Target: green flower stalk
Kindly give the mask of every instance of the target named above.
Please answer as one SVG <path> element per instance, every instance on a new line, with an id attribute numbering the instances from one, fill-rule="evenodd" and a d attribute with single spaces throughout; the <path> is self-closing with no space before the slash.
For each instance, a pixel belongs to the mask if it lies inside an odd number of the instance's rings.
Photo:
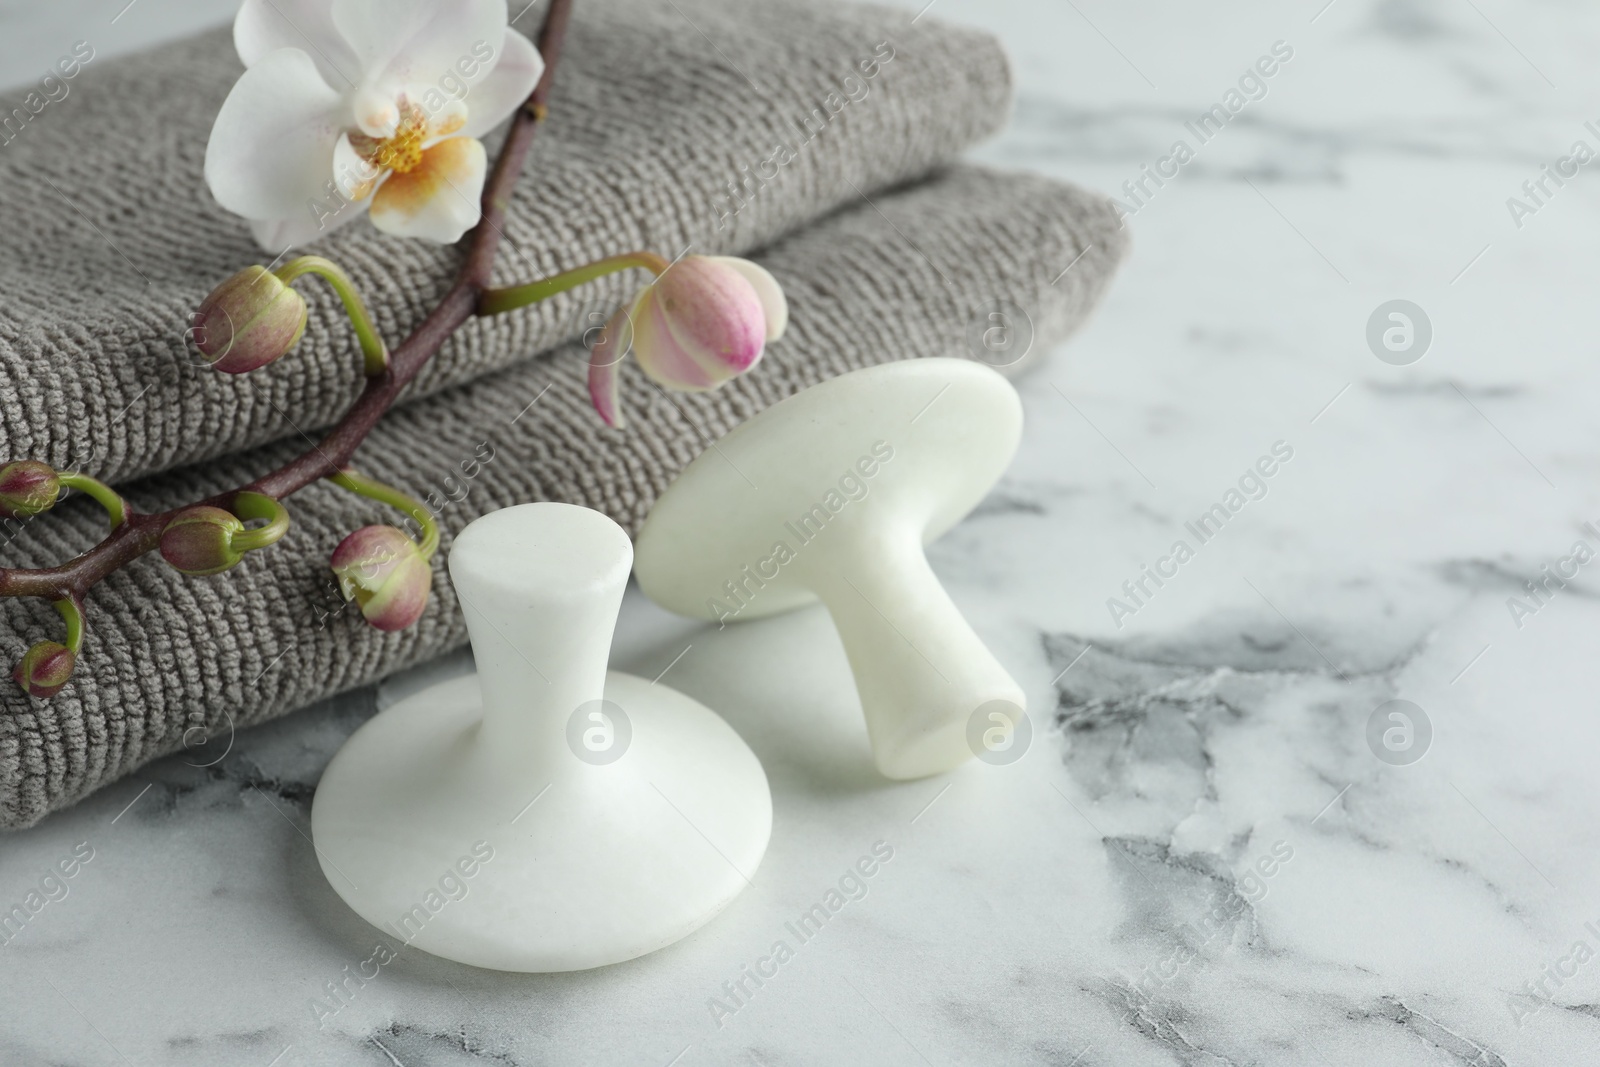
<path id="1" fill-rule="evenodd" d="M 80 472 L 61 472 L 59 476 L 60 483 L 64 488 L 79 490 L 97 501 L 106 511 L 113 531 L 122 526 L 127 520 L 127 506 L 123 498 L 109 486 L 98 480 Z"/>
<path id="2" fill-rule="evenodd" d="M 366 498 L 386 504 L 405 513 L 417 523 L 422 533 L 422 540 L 418 547 L 424 561 L 431 558 L 438 546 L 440 534 L 437 523 L 431 511 L 420 502 L 393 487 L 377 481 L 347 468 L 327 478 L 332 483 Z"/>
<path id="3" fill-rule="evenodd" d="M 389 362 L 388 351 L 355 287 L 354 283 L 344 271 L 331 261 L 319 256 L 301 256 L 283 265 L 272 273 L 286 286 L 303 275 L 313 274 L 326 280 L 340 298 L 351 321 L 364 355 L 364 370 L 368 377 L 380 376 L 387 371 Z"/>
<path id="4" fill-rule="evenodd" d="M 498 314 L 533 304 L 601 277 L 631 268 L 642 268 L 650 271 L 653 276 L 661 276 L 672 264 L 656 253 L 640 251 L 610 257 L 526 284 L 486 291 L 479 301 L 478 314 L 482 316 Z"/>

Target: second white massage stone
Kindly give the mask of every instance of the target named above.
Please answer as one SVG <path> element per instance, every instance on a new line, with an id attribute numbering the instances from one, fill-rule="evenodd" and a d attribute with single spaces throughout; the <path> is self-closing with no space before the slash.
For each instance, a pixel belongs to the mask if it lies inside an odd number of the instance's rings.
<path id="1" fill-rule="evenodd" d="M 639 535 L 636 572 L 645 595 L 674 612 L 726 622 L 759 618 L 821 599 L 831 614 L 851 663 L 878 769 L 889 778 L 910 779 L 948 771 L 982 750 L 975 737 L 998 726 L 1013 730 L 1025 717 L 1025 694 L 964 619 L 928 564 L 923 547 L 951 529 L 979 503 L 1006 469 L 1020 442 L 1023 409 L 1016 391 L 994 370 L 961 359 L 931 358 L 888 363 L 838 376 L 794 395 L 736 427 L 690 464 L 654 505 Z"/>
<path id="2" fill-rule="evenodd" d="M 478 675 L 447 682 L 395 704 L 359 729 L 330 763 L 317 790 L 311 815 L 315 848 L 328 882 L 359 915 L 395 939 L 457 962 L 510 971 L 545 972 L 590 968 L 633 958 L 676 942 L 715 916 L 750 882 L 771 835 L 772 805 L 766 777 L 754 754 L 724 721 L 699 703 L 660 684 L 606 670 L 611 640 L 633 550 L 622 528 L 598 511 L 541 502 L 504 509 L 475 520 L 456 539 L 449 558 L 450 577 L 465 611 Z"/>

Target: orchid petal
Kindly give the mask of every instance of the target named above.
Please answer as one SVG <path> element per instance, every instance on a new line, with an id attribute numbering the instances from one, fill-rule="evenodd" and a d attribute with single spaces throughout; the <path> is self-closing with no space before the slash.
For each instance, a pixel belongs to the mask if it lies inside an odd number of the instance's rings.
<path id="1" fill-rule="evenodd" d="M 325 198 L 343 113 L 341 96 L 324 81 L 310 55 L 298 49 L 280 49 L 264 56 L 246 71 L 230 92 L 219 112 L 207 146 L 204 168 L 205 179 L 219 205 L 249 219 L 281 219 L 300 213 L 310 215 L 308 202 Z"/>
<path id="2" fill-rule="evenodd" d="M 311 55 L 326 83 L 344 90 L 353 89 L 360 77 L 361 67 L 357 58 L 335 26 L 328 0 L 244 0 L 234 23 L 234 44 L 246 68 L 253 66 L 271 52 L 283 48 L 298 48 Z"/>
<path id="3" fill-rule="evenodd" d="M 639 366 L 650 379 L 667 388 L 685 392 L 709 391 L 731 376 L 731 372 L 720 374 L 708 367 L 684 346 L 674 331 L 660 299 L 658 286 L 652 284 L 635 307 L 634 330 L 634 354 Z"/>
<path id="4" fill-rule="evenodd" d="M 328 235 L 365 214 L 368 202 L 350 203 L 333 213 L 318 218 L 303 210 L 284 218 L 264 220 L 250 220 L 251 231 L 259 246 L 268 253 L 279 254 L 291 248 L 307 245 Z"/>
<path id="5" fill-rule="evenodd" d="M 480 77 L 479 68 L 501 51 L 507 26 L 507 0 L 332 0 L 332 21 L 356 54 L 368 84 L 396 87 L 417 82 L 435 85 L 447 76 L 462 77 L 462 66 Z"/>
<path id="6" fill-rule="evenodd" d="M 467 98 L 469 117 L 463 134 L 480 138 L 513 113 L 529 97 L 544 71 L 544 60 L 531 42 L 515 30 L 507 30 L 497 64 L 479 83 L 471 87 Z"/>
<path id="7" fill-rule="evenodd" d="M 360 608 L 363 616 L 373 627 L 381 631 L 392 632 L 408 628 L 418 620 L 426 609 L 431 591 L 432 573 L 428 563 L 418 555 L 405 561 L 389 578 Z"/>
<path id="8" fill-rule="evenodd" d="M 464 100 L 452 97 L 434 98 L 425 89 L 420 95 L 415 91 L 416 87 L 408 87 L 407 98 L 420 106 L 426 118 L 427 140 L 425 147 L 451 136 L 462 134 L 468 122 L 469 108 Z"/>
<path id="9" fill-rule="evenodd" d="M 443 243 L 453 243 L 479 222 L 481 197 L 487 168 L 486 152 L 479 140 L 455 136 L 424 151 L 421 164 L 409 172 L 389 175 L 372 199 L 371 220 L 378 229 L 394 235 L 426 238 Z"/>
<path id="10" fill-rule="evenodd" d="M 341 134 L 336 145 L 332 162 L 332 175 L 340 194 L 352 201 L 364 201 L 371 195 L 383 175 L 381 170 L 361 155 L 353 146 L 348 134 Z"/>
<path id="11" fill-rule="evenodd" d="M 633 344 L 633 313 L 644 299 L 642 295 L 631 304 L 618 310 L 607 323 L 591 351 L 588 374 L 588 385 L 591 401 L 604 422 L 614 428 L 621 428 L 624 423 L 619 404 L 619 371 Z"/>
<path id="12" fill-rule="evenodd" d="M 709 390 L 750 369 L 759 361 L 764 349 L 765 325 L 763 306 L 755 290 L 744 274 L 708 257 L 686 256 L 656 279 L 648 298 L 649 309 L 636 321 L 637 360 L 648 375 L 667 387 L 688 391 Z"/>
<path id="13" fill-rule="evenodd" d="M 381 139 L 393 136 L 398 129 L 402 117 L 398 99 L 398 94 L 392 86 L 380 86 L 373 84 L 365 84 L 353 94 L 351 101 L 351 113 L 358 128 L 368 136 Z"/>
<path id="14" fill-rule="evenodd" d="M 770 272 L 752 261 L 736 257 L 714 256 L 709 258 L 736 271 L 751 283 L 763 308 L 766 326 L 765 340 L 770 343 L 779 340 L 785 331 L 788 317 L 787 302 L 782 288 Z"/>

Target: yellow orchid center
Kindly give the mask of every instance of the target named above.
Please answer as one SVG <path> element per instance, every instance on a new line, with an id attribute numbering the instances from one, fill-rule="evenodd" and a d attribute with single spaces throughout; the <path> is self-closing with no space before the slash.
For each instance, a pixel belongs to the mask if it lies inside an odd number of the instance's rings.
<path id="1" fill-rule="evenodd" d="M 371 142 L 370 147 L 360 145 L 356 146 L 367 161 L 377 168 L 403 174 L 414 170 L 422 160 L 424 143 L 430 137 L 429 123 L 423 110 L 415 105 L 407 104 L 402 108 L 401 119 L 394 134 L 382 140 L 363 139 Z"/>
<path id="2" fill-rule="evenodd" d="M 436 118 L 430 117 L 422 107 L 401 97 L 398 106 L 399 120 L 393 133 L 383 139 L 352 131 L 350 135 L 350 144 L 370 170 L 370 177 L 351 190 L 356 199 L 362 199 L 370 192 L 374 183 L 386 173 L 405 175 L 423 165 L 429 143 L 445 138 L 463 128 L 466 120 L 463 108 Z"/>

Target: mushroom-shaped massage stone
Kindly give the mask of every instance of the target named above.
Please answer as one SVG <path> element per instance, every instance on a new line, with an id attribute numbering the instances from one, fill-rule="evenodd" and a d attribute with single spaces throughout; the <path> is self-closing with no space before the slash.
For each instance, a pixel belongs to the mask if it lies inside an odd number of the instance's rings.
<path id="1" fill-rule="evenodd" d="M 541 972 L 582 969 L 627 960 L 676 942 L 715 916 L 749 883 L 769 840 L 772 812 L 768 783 L 756 757 L 724 720 L 671 688 L 606 670 L 611 639 L 633 556 L 628 536 L 599 512 L 563 504 L 539 503 L 507 508 L 473 521 L 455 540 L 448 567 L 467 620 L 478 674 L 443 683 L 393 705 L 360 728 L 332 760 L 319 784 L 311 816 L 316 853 L 329 883 L 359 915 L 397 940 L 451 960 L 500 970 Z"/>
<path id="2" fill-rule="evenodd" d="M 977 712 L 984 728 L 1021 722 L 1025 695 L 972 630 L 930 569 L 923 548 L 969 514 L 999 478 L 1019 445 L 1022 417 L 1019 396 L 997 372 L 965 360 L 931 358 L 885 364 L 836 377 L 788 398 L 734 429 L 688 466 L 656 503 L 639 534 L 635 568 L 643 592 L 670 611 L 722 621 L 763 617 L 821 599 L 831 613 L 852 667 L 877 767 L 892 779 L 916 778 L 949 770 L 973 754 L 967 731 Z"/>

